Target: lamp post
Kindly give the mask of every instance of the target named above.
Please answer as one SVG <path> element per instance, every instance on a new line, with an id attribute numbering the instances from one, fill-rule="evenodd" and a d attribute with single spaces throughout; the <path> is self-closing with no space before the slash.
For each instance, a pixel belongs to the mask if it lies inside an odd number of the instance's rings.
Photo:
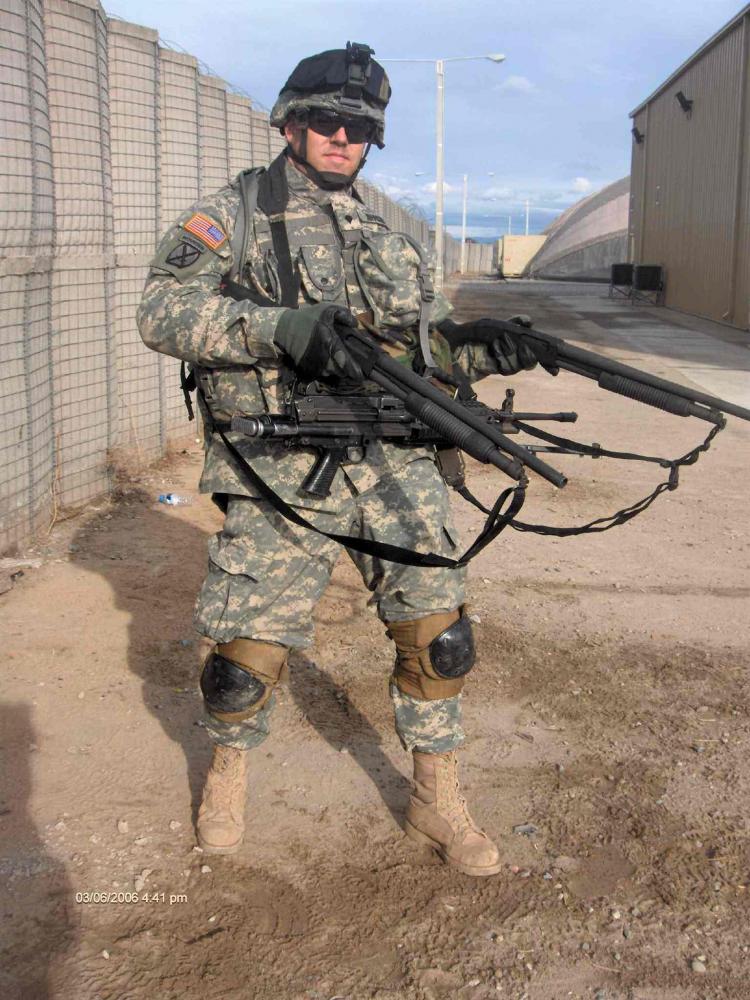
<path id="1" fill-rule="evenodd" d="M 462 218 L 461 244 L 460 263 L 460 273 L 465 274 L 466 252 L 466 233 L 467 211 L 468 179 L 468 174 L 463 174 L 463 195 Z"/>
<path id="2" fill-rule="evenodd" d="M 436 258 L 435 287 L 439 289 L 443 287 L 444 269 L 444 98 L 445 62 L 476 60 L 488 60 L 497 64 L 502 63 L 505 59 L 505 54 L 491 53 L 490 54 L 454 57 L 442 59 L 381 59 L 380 62 L 426 62 L 435 64 L 437 89 L 436 124 L 436 199 L 435 222 L 435 254 Z"/>

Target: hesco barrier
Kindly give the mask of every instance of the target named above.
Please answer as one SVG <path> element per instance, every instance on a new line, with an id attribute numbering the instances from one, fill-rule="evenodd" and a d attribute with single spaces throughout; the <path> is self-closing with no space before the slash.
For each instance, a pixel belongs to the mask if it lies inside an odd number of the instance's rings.
<path id="1" fill-rule="evenodd" d="M 145 349 L 133 321 L 149 261 L 159 236 L 182 210 L 247 167 L 267 164 L 284 145 L 264 114 L 222 80 L 201 72 L 196 58 L 161 46 L 156 31 L 107 17 L 97 0 L 0 0 L 0 55 L 2 59 L 0 126 L 4 150 L 0 184 L 2 223 L 0 237 L 0 552 L 24 543 L 51 523 L 59 509 L 79 506 L 110 489 L 114 462 L 126 459 L 131 469 L 159 458 L 170 443 L 189 434 L 178 378 L 179 362 Z M 363 199 L 392 226 L 428 243 L 428 226 L 366 182 L 357 183 Z"/>
<path id="2" fill-rule="evenodd" d="M 497 274 L 498 263 L 496 242 L 490 243 L 478 243 L 466 242 L 465 250 L 464 273 L 468 275 L 486 275 Z M 460 271 L 461 257 L 461 241 L 446 233 L 444 237 L 444 273 L 446 277 L 456 274 Z M 434 244 L 434 230 L 431 234 L 431 245 Z"/>

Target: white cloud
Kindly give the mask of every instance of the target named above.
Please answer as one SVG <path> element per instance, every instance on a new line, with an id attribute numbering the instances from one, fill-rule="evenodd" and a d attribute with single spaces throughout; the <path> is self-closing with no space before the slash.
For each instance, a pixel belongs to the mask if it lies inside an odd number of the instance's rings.
<path id="1" fill-rule="evenodd" d="M 515 193 L 511 188 L 507 187 L 491 186 L 475 194 L 481 201 L 511 200 L 516 197 Z"/>
<path id="2" fill-rule="evenodd" d="M 435 194 L 437 190 L 437 182 L 435 181 L 422 185 L 421 190 L 428 194 Z M 462 191 L 462 187 L 452 185 L 444 181 L 443 188 L 444 194 L 455 193 Z"/>
<path id="3" fill-rule="evenodd" d="M 527 94 L 536 91 L 536 87 L 527 77 L 519 75 L 511 75 L 500 84 L 493 88 L 500 92 L 508 93 Z"/>
<path id="4" fill-rule="evenodd" d="M 365 179 L 371 182 L 387 195 L 395 200 L 404 198 L 426 203 L 430 200 L 411 178 L 395 175 L 391 175 L 381 172 L 365 174 Z"/>
<path id="5" fill-rule="evenodd" d="M 392 183 L 386 182 L 379 185 L 382 191 L 391 198 L 408 197 L 413 195 L 412 190 L 397 183 Z"/>
<path id="6" fill-rule="evenodd" d="M 582 177 L 576 177 L 573 182 L 572 187 L 572 191 L 576 193 L 585 194 L 591 190 L 593 186 L 592 182 L 588 178 Z"/>

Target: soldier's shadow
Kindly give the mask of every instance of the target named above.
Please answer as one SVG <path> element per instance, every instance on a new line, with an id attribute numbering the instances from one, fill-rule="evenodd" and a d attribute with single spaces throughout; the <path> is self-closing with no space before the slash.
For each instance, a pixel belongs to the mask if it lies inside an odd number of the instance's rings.
<path id="1" fill-rule="evenodd" d="M 201 702 L 197 687 L 201 659 L 200 640 L 192 628 L 193 605 L 205 571 L 207 532 L 189 522 L 170 507 L 160 507 L 147 492 L 134 488 L 112 511 L 82 525 L 74 540 L 75 560 L 82 568 L 105 577 L 111 588 L 116 608 L 128 615 L 127 667 L 141 679 L 144 708 L 157 719 L 168 739 L 180 746 L 185 757 L 194 821 L 211 752 L 210 742 L 196 724 L 201 715 Z"/>
<path id="2" fill-rule="evenodd" d="M 311 660 L 298 652 L 291 657 L 288 687 L 294 701 L 310 723 L 330 746 L 338 751 L 345 749 L 371 781 L 399 827 L 403 827 L 403 820 L 410 783 L 393 764 L 382 748 L 380 735 L 365 715 L 356 708 L 345 689 L 339 686 Z"/>
<path id="3" fill-rule="evenodd" d="M 48 1000 L 63 995 L 64 966 L 65 955 L 74 955 L 80 936 L 80 913 L 74 913 L 72 887 L 65 865 L 46 845 L 44 836 L 37 831 L 31 807 L 33 781 L 32 750 L 39 738 L 34 726 L 31 707 L 26 702 L 0 703 L 0 728 L 4 766 L 0 771 L 0 872 L 3 877 L 3 896 L 2 903 L 5 932 L 0 943 L 0 996 Z"/>

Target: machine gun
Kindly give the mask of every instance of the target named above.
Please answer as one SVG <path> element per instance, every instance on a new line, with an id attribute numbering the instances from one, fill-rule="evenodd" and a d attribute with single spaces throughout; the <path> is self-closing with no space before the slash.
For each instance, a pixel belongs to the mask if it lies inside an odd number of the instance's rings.
<path id="1" fill-rule="evenodd" d="M 319 448 L 320 453 L 300 487 L 301 492 L 314 497 L 327 497 L 337 470 L 344 461 L 355 463 L 363 459 L 368 445 L 376 439 L 414 446 L 434 443 L 441 452 L 457 445 L 480 461 L 494 465 L 518 481 L 523 477 L 523 464 L 529 465 L 556 485 L 564 485 L 565 477 L 506 439 L 508 434 L 519 434 L 518 421 L 550 421 L 573 422 L 578 418 L 575 412 L 547 413 L 516 413 L 513 409 L 513 390 L 508 390 L 502 409 L 494 411 L 475 399 L 458 404 L 466 416 L 464 425 L 436 402 L 430 408 L 416 401 L 409 410 L 405 399 L 390 395 L 336 395 L 314 391 L 297 394 L 281 413 L 232 418 L 231 429 L 252 438 L 280 440 L 291 446 Z M 500 449 L 508 450 L 508 443 L 519 460 L 510 461 Z M 463 475 L 450 485 L 464 487 Z M 436 390 L 449 405 L 452 401 L 440 390 Z M 415 409 L 432 423 L 413 415 Z"/>

